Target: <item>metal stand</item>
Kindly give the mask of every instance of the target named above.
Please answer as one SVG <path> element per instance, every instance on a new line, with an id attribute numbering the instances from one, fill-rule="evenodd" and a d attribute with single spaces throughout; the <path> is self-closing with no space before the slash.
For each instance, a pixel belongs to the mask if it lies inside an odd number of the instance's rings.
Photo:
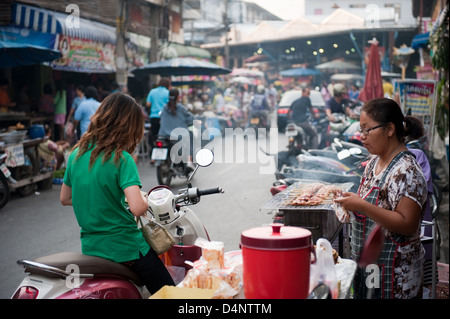
<path id="1" fill-rule="evenodd" d="M 421 227 L 431 227 L 432 233 L 431 237 L 429 236 L 424 236 L 421 240 L 422 244 L 427 244 L 431 243 L 432 245 L 432 285 L 431 298 L 435 300 L 436 294 L 436 273 L 437 269 L 436 264 L 437 263 L 436 258 L 436 232 L 435 228 L 436 224 L 436 219 L 435 221 L 434 217 L 432 221 L 422 221 Z"/>

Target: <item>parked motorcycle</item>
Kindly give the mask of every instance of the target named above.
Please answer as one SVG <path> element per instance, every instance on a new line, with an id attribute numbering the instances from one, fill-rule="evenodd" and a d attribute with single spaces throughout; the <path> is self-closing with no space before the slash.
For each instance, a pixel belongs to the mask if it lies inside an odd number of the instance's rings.
<path id="1" fill-rule="evenodd" d="M 129 267 L 98 257 L 84 255 L 79 253 L 64 252 L 31 260 L 21 260 L 17 262 L 28 273 L 14 293 L 11 299 L 139 299 L 143 297 L 145 292 L 142 284 L 137 276 Z M 202 149 L 196 155 L 197 165 L 189 180 L 188 187 L 175 196 L 167 186 L 158 186 L 149 191 L 148 196 L 149 210 L 155 220 L 168 229 L 177 242 L 169 251 L 160 256 L 168 267 L 180 267 L 182 276 L 189 267 L 188 263 L 199 259 L 201 255 L 201 249 L 194 245 L 197 238 L 209 239 L 207 232 L 194 212 L 186 206 L 197 204 L 202 196 L 224 192 L 221 188 L 203 190 L 190 186 L 190 181 L 193 175 L 200 166 L 205 167 L 212 163 L 213 155 L 210 150 Z"/>
<path id="2" fill-rule="evenodd" d="M 303 128 L 295 123 L 291 122 L 286 125 L 285 134 L 288 138 L 287 151 L 282 151 L 278 153 L 278 169 L 280 170 L 284 165 L 291 166 L 296 164 L 296 157 L 303 152 L 311 148 L 311 139 L 309 135 L 305 132 Z M 322 133 L 318 133 L 323 131 L 328 122 L 326 118 L 311 120 L 311 124 L 315 129 L 317 133 L 318 137 L 318 141 L 320 144 L 321 140 Z"/>
<path id="3" fill-rule="evenodd" d="M 13 184 L 18 182 L 11 176 L 11 172 L 6 165 L 5 161 L 6 163 L 7 154 L 0 154 L 0 172 L 1 170 L 0 177 L 0 209 L 4 207 L 8 202 L 10 197 L 10 190 L 8 182 L 12 183 Z"/>
<path id="4" fill-rule="evenodd" d="M 369 155 L 366 151 L 364 154 L 362 149 L 357 147 L 346 149 L 353 143 L 347 143 L 343 144 L 340 140 L 336 139 L 334 142 L 335 145 L 329 150 L 310 150 L 311 153 L 305 152 L 297 156 L 295 165 L 285 166 L 275 173 L 277 180 L 293 179 L 294 180 L 303 180 L 301 179 L 323 181 L 333 183 L 353 183 L 352 191 L 356 191 L 358 185 Z M 314 151 L 317 151 L 317 155 L 314 155 Z M 340 150 L 337 149 L 340 145 Z"/>

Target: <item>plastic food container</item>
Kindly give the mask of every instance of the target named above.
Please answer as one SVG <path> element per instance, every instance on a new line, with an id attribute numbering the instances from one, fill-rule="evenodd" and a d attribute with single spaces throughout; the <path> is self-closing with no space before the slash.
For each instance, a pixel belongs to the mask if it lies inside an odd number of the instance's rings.
<path id="1" fill-rule="evenodd" d="M 44 127 L 43 125 L 35 124 L 36 125 L 31 125 L 29 129 L 29 134 L 32 139 L 39 138 L 41 138 L 45 136 L 45 132 Z"/>
<path id="2" fill-rule="evenodd" d="M 252 299 L 304 299 L 308 297 L 310 274 L 311 254 L 313 247 L 310 231 L 303 228 L 297 227 L 284 226 L 280 224 L 272 224 L 271 226 L 254 228 L 242 232 L 241 237 L 241 244 L 243 259 L 243 277 L 245 298 Z"/>

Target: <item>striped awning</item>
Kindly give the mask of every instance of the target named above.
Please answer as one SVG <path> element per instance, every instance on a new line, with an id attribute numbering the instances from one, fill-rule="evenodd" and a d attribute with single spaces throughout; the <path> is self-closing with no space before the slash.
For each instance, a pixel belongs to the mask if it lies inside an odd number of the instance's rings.
<path id="1" fill-rule="evenodd" d="M 104 24 L 81 18 L 79 18 L 80 23 L 79 27 L 69 27 L 65 20 L 70 16 L 67 14 L 48 10 L 23 4 L 16 3 L 13 5 L 12 16 L 12 24 L 19 27 L 31 29 L 38 32 L 54 34 L 61 34 L 72 37 L 95 41 L 98 42 L 115 44 L 116 40 L 116 33 L 115 28 Z"/>

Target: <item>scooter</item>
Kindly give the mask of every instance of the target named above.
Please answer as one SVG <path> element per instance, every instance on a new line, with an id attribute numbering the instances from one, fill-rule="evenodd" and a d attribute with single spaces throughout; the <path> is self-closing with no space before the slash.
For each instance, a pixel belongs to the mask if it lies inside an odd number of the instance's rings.
<path id="1" fill-rule="evenodd" d="M 250 111 L 249 120 L 249 128 L 253 128 L 256 135 L 258 138 L 258 129 L 265 129 L 266 134 L 268 134 L 270 128 L 270 124 L 269 120 L 268 111 L 263 110 L 255 111 L 257 110 L 252 110 Z"/>
<path id="2" fill-rule="evenodd" d="M 31 261 L 27 260 L 21 260 L 17 262 L 28 273 L 14 293 L 11 299 L 140 299 L 145 297 L 145 289 L 136 274 L 127 266 L 98 257 L 84 255 L 80 253 L 63 252 L 52 255 L 38 258 Z M 207 233 L 195 213 L 185 206 L 197 204 L 202 196 L 224 192 L 221 188 L 201 190 L 190 185 L 175 196 L 167 187 L 163 186 L 152 189 L 148 195 L 149 209 L 154 219 L 164 226 L 179 241 L 164 255 L 160 256 L 167 265 L 176 265 L 187 268 L 191 262 L 199 259 L 201 255 L 201 249 L 194 245 L 196 239 L 200 237 L 208 239 Z M 196 172 L 199 167 L 206 167 L 212 163 L 213 155 L 210 150 L 202 149 L 196 155 L 197 166 L 191 176 Z"/>
<path id="3" fill-rule="evenodd" d="M 173 146 L 172 141 L 167 137 L 162 136 L 158 136 L 154 144 L 154 147 L 152 151 L 151 159 L 155 160 L 155 164 L 157 172 L 157 180 L 159 184 L 163 185 L 170 186 L 171 182 L 174 177 L 188 178 L 194 169 L 186 163 L 182 161 L 177 162 L 173 162 L 170 155 L 172 146 Z"/>
<path id="4" fill-rule="evenodd" d="M 287 151 L 280 151 L 278 154 L 278 169 L 281 170 L 283 166 L 291 166 L 296 164 L 296 157 L 300 154 L 307 151 L 311 148 L 311 140 L 310 136 L 306 133 L 302 127 L 293 122 L 289 122 L 286 126 L 285 130 L 285 134 L 288 139 Z M 309 120 L 317 132 L 318 139 L 320 144 L 322 134 L 323 126 L 328 122 L 326 118 L 320 118 L 322 119 Z"/>
<path id="5" fill-rule="evenodd" d="M 197 204 L 202 196 L 211 194 L 224 193 L 220 187 L 210 189 L 202 190 L 192 186 L 190 182 L 199 167 L 205 167 L 211 165 L 213 158 L 213 153 L 208 149 L 203 149 L 196 153 L 197 166 L 189 177 L 188 182 L 188 187 L 180 190 L 178 195 L 174 195 L 168 187 L 163 185 L 157 186 L 150 190 L 148 194 L 149 211 L 152 215 L 152 219 L 157 223 L 163 225 L 172 235 L 177 243 L 167 252 L 160 256 L 170 271 L 176 272 L 183 277 L 186 272 L 192 267 L 184 262 L 187 260 L 194 261 L 199 259 L 201 255 L 201 248 L 194 245 L 197 238 L 201 237 L 209 240 L 209 236 L 206 230 L 197 216 L 188 206 Z"/>
<path id="6" fill-rule="evenodd" d="M 18 182 L 11 176 L 11 172 L 10 171 L 6 165 L 6 162 L 7 154 L 0 154 L 0 205 L 0 209 L 4 207 L 8 202 L 10 197 L 10 190 L 8 182 L 14 184 Z"/>

